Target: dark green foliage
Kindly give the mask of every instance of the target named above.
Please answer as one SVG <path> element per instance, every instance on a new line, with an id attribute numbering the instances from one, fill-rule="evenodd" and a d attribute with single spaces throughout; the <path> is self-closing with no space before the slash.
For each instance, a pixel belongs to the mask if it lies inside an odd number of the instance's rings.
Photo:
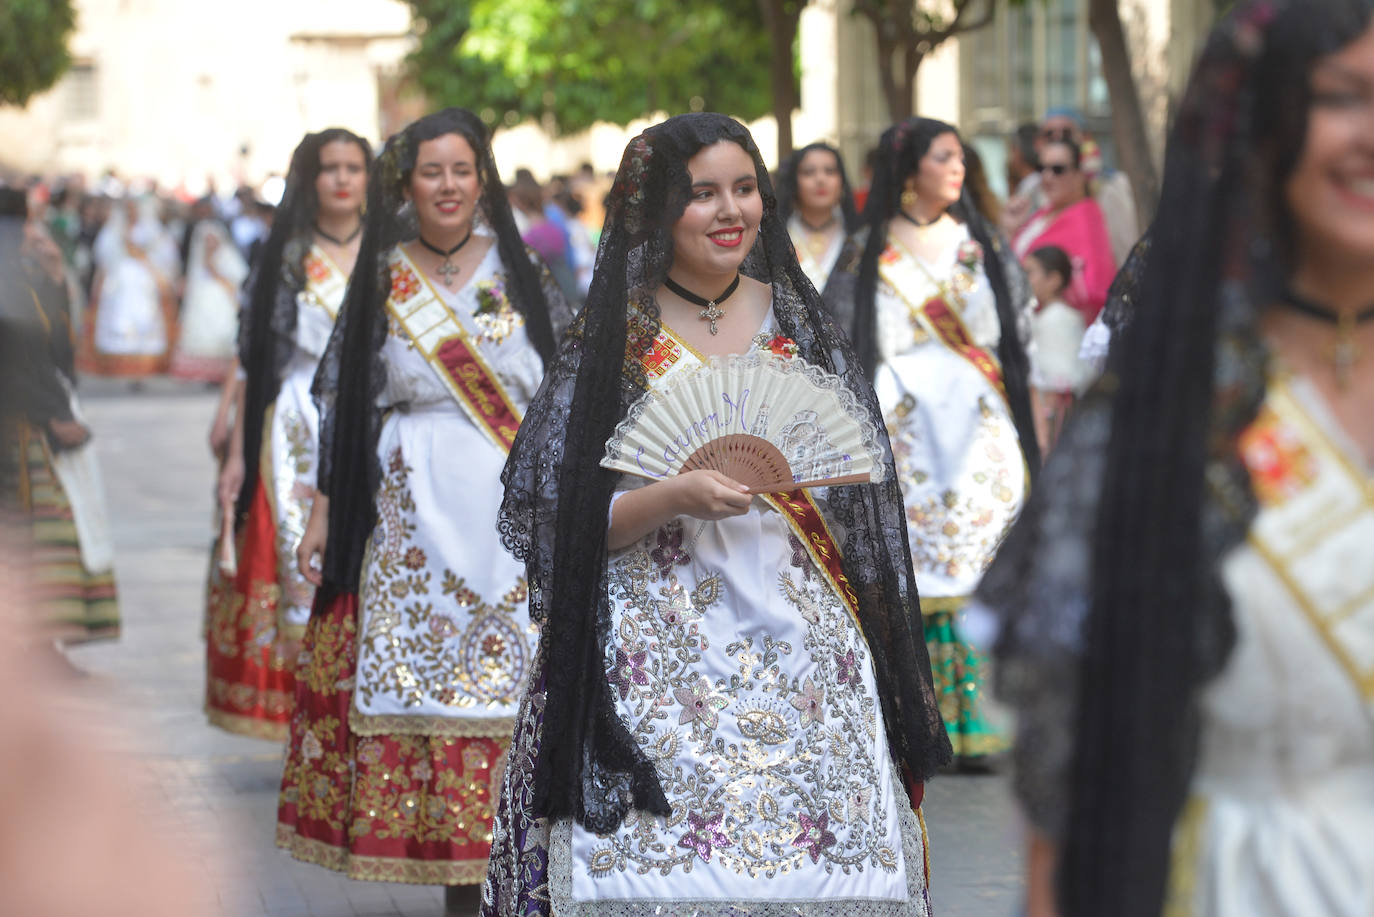
<path id="1" fill-rule="evenodd" d="M 32 96 L 53 86 L 72 63 L 66 44 L 75 28 L 76 15 L 70 0 L 0 0 L 0 105 L 25 105 Z"/>
<path id="2" fill-rule="evenodd" d="M 434 106 L 459 105 L 479 113 L 490 123 L 514 123 L 531 117 L 558 133 L 576 132 L 600 121 L 623 124 L 659 111 L 677 113 L 696 108 L 723 111 L 749 120 L 770 112 L 769 44 L 757 0 L 721 0 L 687 3 L 665 0 L 408 0 L 417 20 L 418 43 L 408 62 L 412 77 Z"/>

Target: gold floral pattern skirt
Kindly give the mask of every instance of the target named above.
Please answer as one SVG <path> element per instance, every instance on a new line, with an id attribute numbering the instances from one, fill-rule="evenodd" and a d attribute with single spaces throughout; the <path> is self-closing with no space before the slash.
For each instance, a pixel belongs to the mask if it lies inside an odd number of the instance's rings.
<path id="1" fill-rule="evenodd" d="M 398 734 L 358 736 L 348 727 L 357 662 L 357 596 L 349 593 L 328 597 L 321 593 L 306 631 L 300 659 L 289 745 L 278 810 L 277 844 L 297 858 L 365 880 L 451 885 L 478 884 L 485 878 L 491 843 L 491 825 L 510 739 Z"/>
<path id="2" fill-rule="evenodd" d="M 278 741 L 286 740 L 294 693 L 293 671 L 299 644 L 281 634 L 278 625 L 279 586 L 277 580 L 276 534 L 273 516 L 260 479 L 244 525 L 238 536 L 237 573 L 231 578 L 222 577 L 212 562 L 208 588 L 206 714 L 212 724 L 234 733 Z"/>

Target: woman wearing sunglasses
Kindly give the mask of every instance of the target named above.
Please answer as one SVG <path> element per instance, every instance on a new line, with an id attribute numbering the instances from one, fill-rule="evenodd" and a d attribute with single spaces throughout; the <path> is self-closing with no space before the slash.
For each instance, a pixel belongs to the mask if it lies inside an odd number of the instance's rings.
<path id="1" fill-rule="evenodd" d="M 1058 246 L 1068 253 L 1074 267 L 1074 276 L 1067 292 L 1068 303 L 1083 312 L 1085 323 L 1090 324 L 1105 303 L 1107 291 L 1117 268 L 1105 219 L 1097 202 L 1088 194 L 1086 178 L 1081 168 L 1081 150 L 1070 139 L 1062 138 L 1047 143 L 1040 153 L 1041 185 L 1047 204 L 1034 214 L 1012 241 L 1018 258 L 1023 260 L 1030 251 L 1050 245 Z"/>

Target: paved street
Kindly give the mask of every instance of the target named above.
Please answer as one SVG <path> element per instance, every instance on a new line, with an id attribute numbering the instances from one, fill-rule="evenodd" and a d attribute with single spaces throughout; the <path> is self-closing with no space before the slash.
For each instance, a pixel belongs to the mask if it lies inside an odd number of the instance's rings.
<path id="1" fill-rule="evenodd" d="M 118 546 L 117 568 L 124 625 L 121 641 L 72 650 L 73 662 L 93 674 L 88 683 L 119 712 L 122 740 L 136 759 L 138 774 L 168 811 L 174 840 L 213 888 L 225 917 L 363 917 L 389 915 L 424 917 L 442 915 L 442 893 L 436 888 L 348 881 L 323 869 L 298 863 L 274 848 L 272 840 L 281 755 L 274 744 L 233 736 L 207 726 L 201 710 L 204 656 L 201 634 L 204 580 L 211 536 L 212 465 L 204 441 L 216 396 L 205 388 L 155 380 L 135 394 L 126 383 L 96 380 L 83 383 L 84 402 L 96 433 Z M 941 917 L 1007 917 L 1015 913 L 1020 883 L 1015 818 L 1003 777 L 950 777 L 933 782 L 926 795 L 926 816 L 932 836 L 934 910 Z"/>

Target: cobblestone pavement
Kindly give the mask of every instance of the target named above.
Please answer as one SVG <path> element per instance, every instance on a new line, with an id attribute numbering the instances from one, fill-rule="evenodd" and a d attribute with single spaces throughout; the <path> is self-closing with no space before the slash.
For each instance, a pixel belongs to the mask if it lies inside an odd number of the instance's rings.
<path id="1" fill-rule="evenodd" d="M 139 392 L 124 382 L 93 380 L 83 383 L 84 404 L 95 430 L 115 532 L 123 633 L 118 642 L 74 648 L 72 662 L 89 672 L 90 693 L 119 711 L 108 733 L 133 759 L 131 780 L 166 810 L 171 837 L 215 895 L 225 917 L 383 917 L 437 917 L 443 913 L 442 892 L 437 888 L 349 881 L 321 868 L 296 862 L 272 845 L 281 752 L 274 744 L 227 734 L 207 725 L 202 712 L 204 646 L 201 636 L 204 579 L 211 541 L 212 465 L 204 440 L 216 398 L 208 389 L 153 379 Z M 928 787 L 925 812 L 932 839 L 933 897 L 938 917 L 1008 917 L 1015 913 L 1020 886 L 1015 816 L 1003 777 L 940 778 Z"/>

